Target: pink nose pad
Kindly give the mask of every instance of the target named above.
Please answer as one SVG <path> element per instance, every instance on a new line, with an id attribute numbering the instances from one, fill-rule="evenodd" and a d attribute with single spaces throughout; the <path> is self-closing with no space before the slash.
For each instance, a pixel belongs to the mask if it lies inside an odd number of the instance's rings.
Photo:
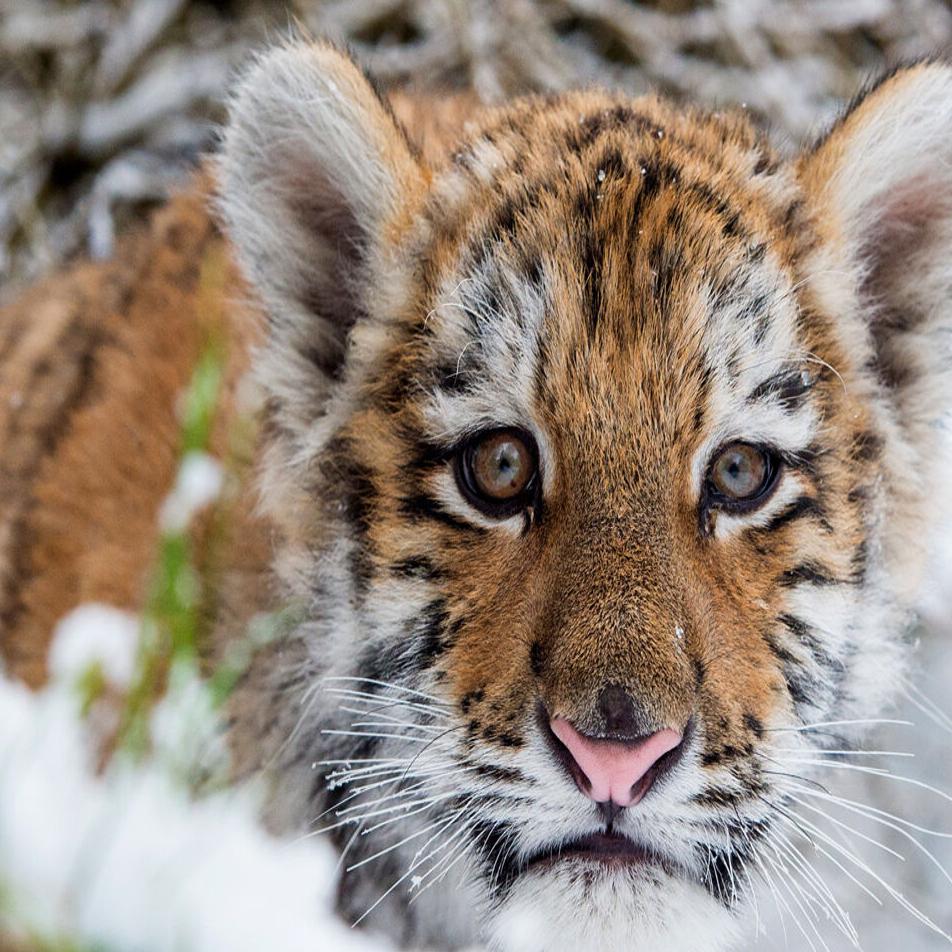
<path id="1" fill-rule="evenodd" d="M 565 746 L 590 786 L 582 791 L 594 801 L 600 803 L 611 801 L 621 807 L 631 806 L 642 798 L 650 786 L 650 782 L 640 783 L 663 755 L 677 747 L 682 742 L 682 734 L 672 729 L 665 729 L 644 738 L 625 743 L 606 739 L 591 738 L 579 733 L 565 718 L 554 718 L 549 722 L 553 733 Z"/>

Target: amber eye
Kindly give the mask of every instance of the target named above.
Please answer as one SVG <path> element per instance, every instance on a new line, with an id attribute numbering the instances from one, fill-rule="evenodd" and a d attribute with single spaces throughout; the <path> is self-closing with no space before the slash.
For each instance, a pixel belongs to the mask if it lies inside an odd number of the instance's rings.
<path id="1" fill-rule="evenodd" d="M 741 442 L 734 442 L 722 448 L 713 459 L 708 476 L 708 487 L 709 503 L 729 509 L 750 509 L 764 500 L 774 484 L 778 469 L 775 458 L 770 452 L 761 447 Z"/>
<path id="2" fill-rule="evenodd" d="M 512 515 L 529 504 L 535 488 L 538 460 L 535 442 L 529 434 L 514 428 L 505 428 L 483 432 L 469 441 L 457 456 L 457 480 L 463 493 L 470 502 L 486 514 L 501 517 Z"/>

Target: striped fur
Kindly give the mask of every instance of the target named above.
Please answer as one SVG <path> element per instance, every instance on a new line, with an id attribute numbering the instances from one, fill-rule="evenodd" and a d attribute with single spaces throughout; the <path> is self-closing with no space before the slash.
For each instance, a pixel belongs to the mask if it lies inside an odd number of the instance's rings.
<path id="1" fill-rule="evenodd" d="M 330 828 L 346 858 L 341 910 L 412 942 L 457 946 L 482 938 L 505 950 L 645 946 L 659 951 L 730 945 L 763 845 L 774 841 L 783 796 L 771 765 L 777 746 L 830 744 L 828 735 L 777 732 L 811 723 L 877 717 L 892 698 L 904 661 L 902 643 L 943 479 L 935 432 L 949 403 L 949 270 L 952 234 L 952 69 L 923 62 L 892 74 L 858 100 L 822 141 L 790 162 L 739 112 L 706 113 L 592 89 L 469 112 L 467 126 L 421 139 L 396 116 L 348 57 L 329 45 L 294 43 L 263 55 L 237 85 L 217 170 L 220 212 L 240 265 L 261 299 L 268 326 L 255 371 L 265 393 L 260 506 L 277 540 L 274 569 L 284 598 L 301 606 L 304 620 L 281 648 L 261 659 L 235 700 L 234 741 L 241 766 L 275 773 L 274 823 Z M 570 862 L 527 866 L 530 858 L 604 825 L 549 753 L 539 730 L 539 704 L 595 734 L 603 728 L 595 698 L 610 683 L 637 697 L 645 724 L 688 726 L 684 757 L 663 783 L 614 822 L 654 859 L 622 870 Z M 539 446 L 541 485 L 535 505 L 497 521 L 468 505 L 453 479 L 453 453 L 475 431 L 500 424 L 530 430 Z M 738 439 L 769 446 L 782 467 L 776 491 L 757 511 L 742 515 L 705 507 L 708 466 L 719 447 Z M 468 114 L 458 101 L 442 115 Z"/>

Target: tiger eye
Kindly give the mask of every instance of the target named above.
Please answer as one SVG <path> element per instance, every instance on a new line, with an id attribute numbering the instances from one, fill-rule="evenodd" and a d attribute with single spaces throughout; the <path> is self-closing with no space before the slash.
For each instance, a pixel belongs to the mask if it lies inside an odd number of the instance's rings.
<path id="1" fill-rule="evenodd" d="M 485 515 L 499 519 L 507 518 L 532 506 L 538 482 L 538 451 L 532 435 L 526 431 L 515 427 L 502 427 L 486 430 L 473 436 L 455 456 L 455 473 L 458 488 L 469 503 Z"/>
<path id="2" fill-rule="evenodd" d="M 770 477 L 770 463 L 764 451 L 753 445 L 738 442 L 729 445 L 721 451 L 714 461 L 710 475 L 710 482 L 717 494 L 729 500 L 738 501 L 746 501 L 756 498 L 764 489 Z"/>
<path id="3" fill-rule="evenodd" d="M 510 431 L 502 431 L 490 435 L 476 443 L 471 450 L 471 468 L 473 487 L 488 500 L 504 502 L 519 496 L 526 488 L 534 474 L 535 466 L 534 455 L 522 439 Z"/>

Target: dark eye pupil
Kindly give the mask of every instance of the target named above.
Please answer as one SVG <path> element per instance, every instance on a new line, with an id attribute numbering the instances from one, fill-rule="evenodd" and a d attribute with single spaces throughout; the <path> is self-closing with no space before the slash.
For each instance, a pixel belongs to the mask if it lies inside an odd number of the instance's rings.
<path id="1" fill-rule="evenodd" d="M 764 452 L 756 447 L 745 444 L 734 444 L 722 451 L 715 461 L 711 475 L 711 481 L 716 492 L 725 497 L 735 500 L 746 500 L 757 496 L 762 490 L 769 476 L 769 466 Z"/>

